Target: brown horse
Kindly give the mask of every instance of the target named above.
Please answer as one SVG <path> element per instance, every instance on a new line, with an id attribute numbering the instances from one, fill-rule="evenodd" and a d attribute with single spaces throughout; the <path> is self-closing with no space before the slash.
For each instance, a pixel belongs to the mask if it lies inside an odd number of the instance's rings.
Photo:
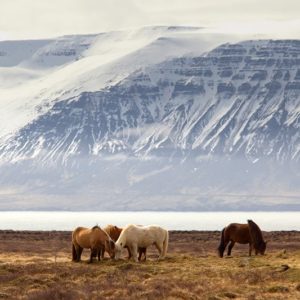
<path id="1" fill-rule="evenodd" d="M 221 239 L 220 244 L 218 248 L 219 256 L 222 257 L 226 247 L 229 243 L 227 255 L 230 256 L 233 247 L 236 242 L 242 244 L 249 244 L 249 256 L 251 256 L 252 249 L 254 249 L 256 254 L 264 254 L 266 249 L 266 243 L 263 239 L 262 233 L 258 225 L 249 219 L 247 224 L 240 224 L 234 223 L 230 224 L 222 230 Z"/>
<path id="2" fill-rule="evenodd" d="M 98 226 L 94 226 L 92 229 L 81 227 L 77 227 L 72 233 L 72 260 L 78 262 L 80 261 L 82 252 L 84 248 L 91 249 L 90 260 L 90 264 L 94 258 L 98 253 L 98 261 L 102 253 L 106 250 L 109 254 L 112 259 L 114 256 L 114 243 L 111 239 L 107 233 Z"/>
<path id="3" fill-rule="evenodd" d="M 102 229 L 107 232 L 107 233 L 114 242 L 116 242 L 118 239 L 123 229 L 113 225 L 108 225 Z M 138 248 L 139 255 L 138 258 L 139 262 L 141 260 L 143 253 L 144 255 L 144 262 L 146 259 L 146 254 L 147 248 Z M 127 247 L 126 246 L 128 253 L 128 258 L 129 260 L 132 256 L 130 249 Z M 102 257 L 104 257 L 104 253 L 102 253 Z"/>

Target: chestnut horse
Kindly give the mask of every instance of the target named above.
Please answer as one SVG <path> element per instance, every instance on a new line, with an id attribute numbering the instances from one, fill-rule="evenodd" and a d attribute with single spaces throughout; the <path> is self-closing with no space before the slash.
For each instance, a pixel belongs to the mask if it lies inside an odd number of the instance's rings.
<path id="1" fill-rule="evenodd" d="M 242 224 L 234 223 L 230 224 L 222 230 L 221 239 L 220 244 L 218 248 L 219 256 L 222 257 L 226 247 L 230 241 L 228 248 L 227 255 L 230 256 L 233 247 L 236 242 L 242 244 L 249 244 L 249 256 L 251 256 L 252 249 L 254 249 L 256 254 L 264 254 L 266 249 L 266 245 L 267 243 L 263 240 L 263 236 L 261 231 L 257 224 L 252 221 L 253 220 L 248 220 L 248 224 Z"/>
<path id="2" fill-rule="evenodd" d="M 111 239 L 115 242 L 117 241 L 123 229 L 113 225 L 108 225 L 102 229 L 109 235 Z M 139 262 L 141 260 L 143 253 L 144 255 L 144 262 L 146 259 L 146 254 L 147 248 L 143 248 L 139 247 L 138 250 L 139 255 L 138 258 Z M 126 246 L 128 253 L 128 258 L 129 260 L 132 256 L 130 249 L 127 247 Z M 104 252 L 102 252 L 102 259 L 104 256 Z"/>
<path id="3" fill-rule="evenodd" d="M 109 254 L 112 259 L 114 256 L 114 243 L 111 239 L 107 233 L 98 226 L 94 226 L 92 229 L 81 227 L 77 227 L 72 233 L 72 260 L 78 262 L 80 261 L 82 252 L 85 247 L 91 250 L 90 259 L 90 264 L 94 258 L 98 253 L 98 261 L 102 253 L 106 250 Z"/>

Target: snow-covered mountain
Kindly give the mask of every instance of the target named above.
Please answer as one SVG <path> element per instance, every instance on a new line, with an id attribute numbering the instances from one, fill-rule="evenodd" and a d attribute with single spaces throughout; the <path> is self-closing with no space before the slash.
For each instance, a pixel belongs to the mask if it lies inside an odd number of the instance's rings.
<path id="1" fill-rule="evenodd" d="M 2 167 L 5 172 L 2 181 L 4 187 L 30 185 L 34 193 L 51 194 L 49 181 L 54 182 L 53 187 L 60 196 L 80 185 L 92 202 L 98 203 L 94 196 L 105 189 L 105 200 L 113 193 L 114 203 L 106 205 L 103 209 L 112 209 L 116 203 L 123 209 L 150 209 L 156 200 L 160 209 L 223 209 L 230 193 L 229 209 L 250 209 L 251 204 L 232 199 L 232 195 L 254 195 L 264 178 L 268 184 L 260 187 L 262 202 L 255 208 L 268 207 L 275 202 L 267 199 L 270 192 L 283 194 L 276 206 L 296 207 L 300 195 L 297 185 L 299 179 L 300 151 L 300 40 L 251 40 L 239 42 L 234 37 L 214 36 L 203 33 L 201 28 L 185 27 L 150 27 L 134 31 L 114 32 L 85 36 L 67 36 L 53 40 L 0 42 L 0 156 Z M 164 190 L 158 187 L 164 179 L 168 182 Z M 202 194 L 202 200 L 197 200 L 196 194 Z M 121 201 L 118 197 L 119 193 L 126 198 Z M 161 192 L 154 200 L 152 195 Z M 176 198 L 170 201 L 170 194 Z M 289 176 L 282 178 L 287 171 Z"/>

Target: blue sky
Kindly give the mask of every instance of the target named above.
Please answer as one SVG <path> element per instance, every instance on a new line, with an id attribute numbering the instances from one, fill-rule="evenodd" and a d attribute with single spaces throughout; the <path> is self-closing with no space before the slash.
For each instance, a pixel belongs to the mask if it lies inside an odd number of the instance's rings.
<path id="1" fill-rule="evenodd" d="M 219 32 L 265 34 L 275 38 L 300 38 L 300 0 L 294 0 L 213 0 L 206 1 L 196 0 L 85 0 L 0 0 L 1 13 L 0 24 L 0 39 L 21 39 L 51 37 L 67 34 L 80 34 L 141 27 L 155 25 L 182 25 L 205 26 L 207 30 Z"/>

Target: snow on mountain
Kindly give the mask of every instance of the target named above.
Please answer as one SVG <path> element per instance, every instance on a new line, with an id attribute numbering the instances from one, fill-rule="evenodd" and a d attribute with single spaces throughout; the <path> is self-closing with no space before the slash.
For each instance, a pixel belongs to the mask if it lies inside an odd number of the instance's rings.
<path id="1" fill-rule="evenodd" d="M 224 44 L 201 56 L 190 55 L 172 59 L 161 56 L 162 62 L 155 58 L 161 49 L 168 50 L 173 48 L 175 54 L 179 52 L 182 39 L 177 38 L 160 38 L 120 60 L 90 69 L 87 76 L 86 72 L 72 75 L 78 67 L 85 71 L 88 57 L 68 65 L 47 76 L 46 82 L 50 86 L 55 84 L 59 90 L 58 94 L 50 95 L 48 89 L 41 97 L 47 101 L 34 103 L 31 99 L 37 116 L 6 141 L 0 149 L 2 156 L 17 159 L 37 157 L 39 153 L 45 153 L 53 159 L 61 158 L 65 161 L 69 156 L 84 155 L 100 155 L 104 153 L 126 152 L 131 155 L 167 155 L 171 153 L 177 155 L 242 155 L 254 161 L 263 157 L 272 157 L 276 160 L 300 160 L 300 148 L 299 117 L 300 112 L 299 85 L 299 59 L 300 50 L 299 41 L 286 40 L 278 41 L 265 40 L 244 42 L 236 44 Z M 78 86 L 71 86 L 70 78 L 82 84 Z"/>
<path id="2" fill-rule="evenodd" d="M 68 36 L 52 40 L 42 41 L 24 41 L 0 42 L 0 52 L 4 53 L 0 75 L 0 90 L 1 96 L 0 125 L 3 129 L 0 134 L 0 138 L 21 128 L 40 115 L 39 110 L 43 105 L 43 111 L 51 108 L 54 102 L 73 97 L 87 91 L 97 91 L 120 81 L 136 70 L 144 66 L 162 61 L 167 58 L 185 54 L 194 51 L 201 53 L 217 44 L 216 40 L 201 33 L 201 29 L 194 28 L 168 27 L 150 27 L 134 31 L 112 32 L 86 36 Z M 23 47 L 26 51 L 21 56 Z"/>
<path id="3" fill-rule="evenodd" d="M 81 36 L 69 36 L 43 41 L 0 42 L 0 53 L 6 53 L 0 60 L 0 158 L 2 167 L 5 171 L 0 182 L 0 200 L 2 185 L 6 190 L 14 190 L 15 185 L 30 191 L 38 198 L 39 194 L 51 196 L 51 203 L 74 196 L 87 195 L 89 203 L 98 203 L 99 192 L 104 199 L 113 199 L 104 208 L 110 209 L 117 204 L 120 209 L 150 209 L 155 202 L 162 209 L 220 209 L 228 204 L 231 209 L 267 208 L 274 204 L 279 210 L 285 202 L 288 208 L 298 207 L 299 193 L 297 183 L 300 178 L 298 169 L 300 158 L 300 40 L 252 40 L 239 42 L 236 37 L 207 35 L 200 28 L 182 27 L 150 27 L 137 30 Z M 13 195 L 14 203 L 18 202 L 20 191 Z M 36 200 L 28 199 L 28 207 L 33 207 Z M 17 43 L 25 49 L 21 56 Z M 277 194 L 282 196 L 278 201 L 273 196 Z M 167 183 L 161 188 L 161 182 Z"/>
<path id="4" fill-rule="evenodd" d="M 46 45 L 52 41 L 50 40 L 28 40 L 24 41 L 0 41 L 0 67 L 11 67 L 16 66 L 26 60 L 31 58 L 34 53 L 40 48 Z"/>

